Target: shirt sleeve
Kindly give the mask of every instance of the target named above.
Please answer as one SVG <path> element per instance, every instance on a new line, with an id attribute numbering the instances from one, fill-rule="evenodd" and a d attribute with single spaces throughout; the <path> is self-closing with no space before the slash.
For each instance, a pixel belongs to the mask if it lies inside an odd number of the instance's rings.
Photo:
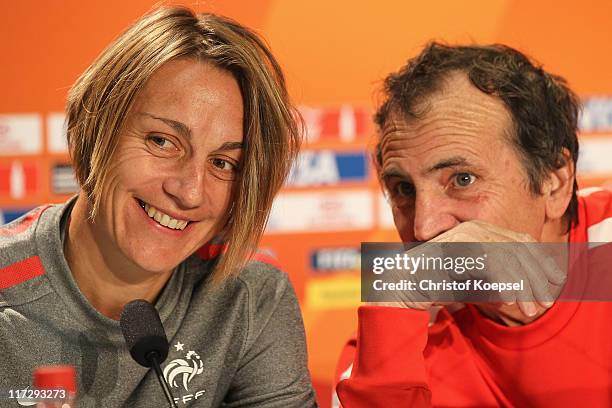
<path id="1" fill-rule="evenodd" d="M 275 269 L 274 273 L 261 276 L 263 283 L 257 288 L 249 288 L 249 326 L 247 339 L 245 343 L 240 365 L 222 407 L 308 408 L 317 406 L 307 365 L 307 358 L 305 334 L 301 314 L 293 287 L 284 273 Z"/>
<path id="2" fill-rule="evenodd" d="M 361 306 L 358 311 L 358 329 L 356 342 L 349 342 L 341 357 L 341 365 L 349 367 L 351 353 L 354 357 L 350 378 L 339 381 L 336 390 L 343 408 L 370 408 L 404 406 L 418 408 L 431 407 L 431 393 L 426 380 L 426 371 L 423 353 L 427 342 L 427 334 L 429 315 L 426 311 L 389 307 L 371 306 Z M 337 372 L 342 373 L 345 368 L 341 366 Z"/>

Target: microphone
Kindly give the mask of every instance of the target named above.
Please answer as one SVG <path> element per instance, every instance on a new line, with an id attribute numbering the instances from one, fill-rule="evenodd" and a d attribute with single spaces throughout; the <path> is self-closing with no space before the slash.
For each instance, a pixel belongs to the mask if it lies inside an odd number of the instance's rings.
<path id="1" fill-rule="evenodd" d="M 168 355 L 169 345 L 161 320 L 157 311 L 153 305 L 145 300 L 137 299 L 126 304 L 123 309 L 120 318 L 120 326 L 131 356 L 139 364 L 148 368 L 153 367 L 166 397 L 170 407 L 175 408 L 177 407 L 168 385 L 162 374 L 160 364 L 164 362 Z"/>

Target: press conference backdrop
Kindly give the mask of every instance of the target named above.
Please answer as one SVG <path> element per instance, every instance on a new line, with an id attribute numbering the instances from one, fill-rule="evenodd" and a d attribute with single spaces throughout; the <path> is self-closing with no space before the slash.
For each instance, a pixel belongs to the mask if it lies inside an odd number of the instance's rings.
<path id="1" fill-rule="evenodd" d="M 450 42 L 507 43 L 535 57 L 549 70 L 565 77 L 582 98 L 585 108 L 580 121 L 581 152 L 578 168 L 581 187 L 612 184 L 612 45 L 611 5 L 610 1 L 496 1 L 486 0 L 415 2 L 381 0 L 364 6 L 349 0 L 296 2 L 281 0 L 246 2 L 240 0 L 186 1 L 194 9 L 228 15 L 256 29 L 267 39 L 286 72 L 292 98 L 299 104 L 307 126 L 307 142 L 286 186 L 276 200 L 262 246 L 279 259 L 296 287 L 305 319 L 312 375 L 321 407 L 329 407 L 336 359 L 346 337 L 356 328 L 355 310 L 359 302 L 359 242 L 397 240 L 390 211 L 381 193 L 369 158 L 375 139 L 371 118 L 382 79 L 412 56 L 431 38 Z M 105 1 L 93 4 L 67 0 L 50 2 L 28 1 L 0 3 L 0 90 L 0 224 L 8 222 L 41 203 L 64 201 L 78 190 L 68 159 L 62 113 L 68 88 L 93 59 L 122 29 L 153 6 L 153 0 Z"/>

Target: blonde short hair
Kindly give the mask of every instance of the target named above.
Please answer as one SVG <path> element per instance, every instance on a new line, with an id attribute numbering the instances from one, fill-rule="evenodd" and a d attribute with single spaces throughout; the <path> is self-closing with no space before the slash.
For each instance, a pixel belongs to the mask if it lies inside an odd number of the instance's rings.
<path id="1" fill-rule="evenodd" d="M 137 21 L 103 51 L 90 67 L 83 73 L 70 90 L 67 103 L 67 131 L 69 147 L 76 176 L 84 193 L 88 195 L 91 205 L 91 217 L 95 217 L 111 160 L 126 117 L 137 95 L 154 72 L 170 60 L 181 57 L 191 57 L 212 64 L 233 74 L 241 89 L 244 106 L 244 145 L 239 173 L 232 194 L 230 210 L 220 228 L 227 247 L 212 277 L 216 284 L 237 273 L 255 249 L 263 233 L 274 197 L 283 184 L 300 145 L 299 116 L 290 102 L 281 68 L 265 44 L 254 32 L 230 19 L 212 14 L 197 14 L 184 7 L 164 7 L 151 12 Z"/>

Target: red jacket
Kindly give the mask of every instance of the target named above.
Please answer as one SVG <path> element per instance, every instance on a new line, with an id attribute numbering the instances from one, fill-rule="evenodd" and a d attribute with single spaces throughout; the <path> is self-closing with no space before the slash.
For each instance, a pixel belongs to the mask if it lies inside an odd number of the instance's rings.
<path id="1" fill-rule="evenodd" d="M 428 312 L 401 308 L 362 306 L 358 312 L 359 321 L 357 335 L 346 345 L 339 362 L 337 393 L 343 408 L 434 407 L 612 407 L 612 301 L 568 302 L 557 303 L 535 322 L 521 327 L 506 327 L 484 317 L 471 304 L 452 314 L 443 308 L 430 327 Z M 570 231 L 570 242 L 612 242 L 612 192 L 597 191 L 579 198 L 579 224 Z M 612 261 L 594 276 L 590 267 L 587 284 L 596 287 L 612 300 Z M 612 260 L 612 243 L 594 248 Z"/>

